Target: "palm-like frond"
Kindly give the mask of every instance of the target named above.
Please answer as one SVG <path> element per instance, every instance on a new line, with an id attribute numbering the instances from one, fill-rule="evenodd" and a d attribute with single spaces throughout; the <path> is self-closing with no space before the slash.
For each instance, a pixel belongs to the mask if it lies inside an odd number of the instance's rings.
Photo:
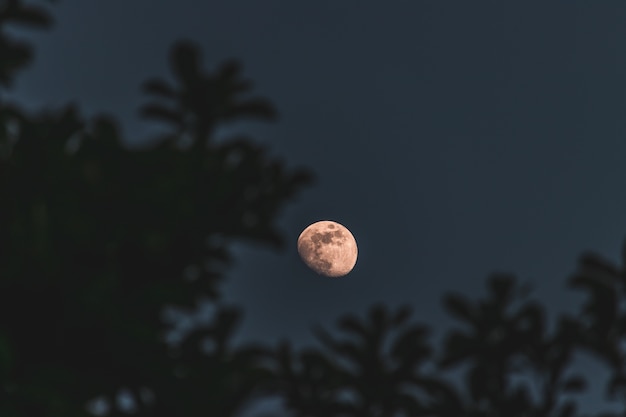
<path id="1" fill-rule="evenodd" d="M 277 111 L 270 101 L 260 97 L 248 97 L 244 96 L 252 87 L 252 83 L 241 77 L 241 66 L 238 61 L 230 60 L 224 62 L 214 73 L 210 74 L 204 71 L 201 54 L 198 47 L 192 41 L 179 41 L 173 45 L 170 55 L 171 69 L 176 81 L 175 86 L 159 78 L 151 78 L 143 84 L 142 90 L 153 98 L 140 108 L 140 115 L 145 118 L 169 124 L 174 128 L 175 134 L 192 137 L 196 146 L 203 147 L 211 137 L 214 130 L 219 124 L 243 120 L 276 121 Z"/>

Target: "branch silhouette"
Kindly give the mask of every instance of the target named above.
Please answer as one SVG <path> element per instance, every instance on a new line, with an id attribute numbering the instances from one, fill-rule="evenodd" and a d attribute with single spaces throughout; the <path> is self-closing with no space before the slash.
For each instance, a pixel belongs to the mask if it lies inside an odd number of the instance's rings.
<path id="1" fill-rule="evenodd" d="M 171 125 L 175 129 L 176 135 L 166 136 L 165 140 L 173 141 L 180 140 L 181 135 L 188 134 L 193 140 L 194 146 L 205 146 L 218 125 L 240 120 L 253 119 L 264 121 L 275 121 L 277 117 L 276 109 L 267 99 L 258 97 L 240 97 L 252 89 L 252 82 L 241 78 L 241 64 L 235 60 L 230 60 L 223 63 L 214 74 L 207 74 L 202 71 L 202 60 L 197 46 L 189 40 L 175 42 L 170 55 L 171 68 L 178 85 L 174 85 L 164 80 L 156 78 L 150 79 L 143 84 L 143 91 L 155 99 L 141 107 L 140 113 L 143 117 Z"/>
<path id="2" fill-rule="evenodd" d="M 320 346 L 294 349 L 288 340 L 274 349 L 258 343 L 235 346 L 232 340 L 244 313 L 240 308 L 221 304 L 220 286 L 232 261 L 231 241 L 249 241 L 279 250 L 285 243 L 275 224 L 284 206 L 315 180 L 310 170 L 290 167 L 248 136 L 238 134 L 217 142 L 215 132 L 229 123 L 251 120 L 276 121 L 277 111 L 268 99 L 249 95 L 253 89 L 238 60 L 226 60 L 213 72 L 205 70 L 200 49 L 192 40 L 175 41 L 168 56 L 173 81 L 150 77 L 141 87 L 147 98 L 138 114 L 152 123 L 164 123 L 167 131 L 146 148 L 129 150 L 114 117 L 102 114 L 85 119 L 76 103 L 32 113 L 0 96 L 0 417 L 83 417 L 91 415 L 163 417 L 236 416 L 258 399 L 279 396 L 292 415 L 303 417 L 583 417 L 573 397 L 584 392 L 589 381 L 571 369 L 575 352 L 590 352 L 610 367 L 611 377 L 606 386 L 607 398 L 618 398 L 626 405 L 625 353 L 626 315 L 621 308 L 626 291 L 625 250 L 619 267 L 593 253 L 584 253 L 568 283 L 588 296 L 577 316 L 559 315 L 554 331 L 547 332 L 545 306 L 529 297 L 530 287 L 518 284 L 513 274 L 495 274 L 487 277 L 487 297 L 473 301 L 458 293 L 445 294 L 442 305 L 460 324 L 447 332 L 440 349 L 430 344 L 430 326 L 411 321 L 411 307 L 371 306 L 365 317 L 349 314 L 337 320 L 338 335 L 319 326 L 313 329 Z M 33 60 L 32 46 L 0 30 L 0 87 L 9 92 L 18 73 Z M 46 7 L 8 0 L 0 2 L 0 29 L 15 26 L 48 29 L 53 21 Z M 210 320 L 196 324 L 177 344 L 166 342 L 171 327 L 163 317 L 167 307 L 193 312 L 201 300 L 210 302 L 215 311 Z M 464 366 L 464 380 L 450 380 L 448 373 Z M 86 406 L 97 397 L 106 399 L 100 411 Z M 620 413 L 598 412 L 593 417 L 624 416 L 625 406 Z M 127 406 L 116 401 L 121 391 L 126 392 Z"/>
<path id="3" fill-rule="evenodd" d="M 13 78 L 17 71 L 24 69 L 33 60 L 33 50 L 31 45 L 26 42 L 16 40 L 3 31 L 0 35 L 0 67 L 0 85 L 4 87 L 8 87 L 12 86 Z M 52 18 L 45 8 L 40 6 L 26 5 L 22 2 L 18 0 L 5 0 L 0 5 L 0 27 L 11 27 L 15 25 L 39 29 L 46 29 L 52 26 Z"/>
<path id="4" fill-rule="evenodd" d="M 581 349 L 594 355 L 609 367 L 611 375 L 606 387 L 605 393 L 608 399 L 621 401 L 625 411 L 621 414 L 605 415 L 611 417 L 626 414 L 626 377 L 624 343 L 626 335 L 626 312 L 621 308 L 624 304 L 624 295 L 626 291 L 626 240 L 622 247 L 621 266 L 615 265 L 597 253 L 585 252 L 580 256 L 577 271 L 568 279 L 568 285 L 572 288 L 584 291 L 587 295 L 587 299 L 577 318 L 580 327 L 578 344 Z"/>
<path id="5" fill-rule="evenodd" d="M 294 357 L 287 343 L 279 349 L 280 378 L 284 385 L 284 396 L 287 407 L 295 411 L 297 416 L 392 416 L 402 412 L 406 415 L 423 416 L 428 415 L 428 409 L 414 391 L 435 392 L 450 390 L 446 384 L 423 372 L 422 367 L 433 352 L 427 341 L 429 330 L 426 326 L 408 323 L 411 312 L 409 307 L 402 307 L 393 312 L 383 305 L 373 305 L 364 321 L 350 314 L 338 320 L 337 326 L 346 337 L 338 339 L 319 326 L 314 332 L 325 350 L 312 349 L 303 351 Z"/>
<path id="6" fill-rule="evenodd" d="M 468 391 L 462 410 L 446 410 L 442 415 L 494 416 L 503 414 L 511 416 L 573 416 L 576 412 L 575 402 L 567 400 L 560 402 L 556 401 L 566 394 L 581 393 L 586 388 L 586 379 L 580 375 L 567 373 L 577 341 L 577 323 L 563 316 L 558 320 L 556 329 L 551 335 L 546 332 L 545 308 L 536 301 L 526 300 L 531 288 L 526 285 L 518 285 L 511 274 L 494 274 L 487 279 L 488 298 L 473 303 L 459 294 L 449 293 L 444 298 L 444 305 L 449 313 L 465 324 L 465 330 L 453 329 L 446 334 L 442 355 L 438 360 L 439 369 L 445 370 L 463 363 L 469 364 L 464 381 Z M 525 377 L 533 383 L 520 383 L 513 385 L 511 379 L 516 376 Z M 533 390 L 538 393 L 536 402 L 532 397 Z"/>
<path id="7" fill-rule="evenodd" d="M 460 294 L 448 293 L 442 298 L 445 309 L 463 324 L 463 328 L 449 330 L 445 335 L 441 349 L 435 350 L 428 341 L 429 327 L 409 322 L 410 310 L 406 306 L 392 313 L 382 305 L 373 305 L 365 322 L 350 314 L 338 320 L 338 328 L 348 337 L 339 339 L 320 327 L 314 330 L 324 349 L 308 348 L 295 355 L 287 342 L 278 349 L 279 374 L 285 405 L 298 416 L 362 416 L 493 417 L 497 416 L 570 417 L 578 415 L 576 403 L 570 396 L 584 392 L 588 381 L 580 374 L 571 372 L 570 365 L 582 331 L 578 322 L 566 316 L 559 317 L 556 328 L 551 334 L 546 331 L 545 308 L 535 300 L 527 300 L 531 290 L 528 285 L 518 285 L 513 275 L 495 274 L 487 278 L 488 298 L 472 302 Z M 446 373 L 460 366 L 466 367 L 463 389 L 456 388 Z M 522 381 L 514 384 L 514 377 L 522 377 Z M 435 371 L 426 371 L 429 365 L 434 365 Z"/>
<path id="8" fill-rule="evenodd" d="M 162 320 L 164 307 L 193 309 L 201 297 L 217 303 L 224 266 L 231 260 L 230 240 L 246 240 L 279 249 L 284 243 L 274 224 L 283 206 L 314 178 L 308 170 L 288 168 L 284 162 L 269 156 L 266 149 L 245 136 L 181 150 L 163 142 L 142 150 L 127 149 L 114 118 L 102 114 L 86 120 L 75 105 L 30 114 L 15 104 L 0 103 L 2 143 L 0 165 L 0 315 L 0 416 L 89 416 L 85 404 L 97 396 L 108 398 L 109 415 L 125 414 L 125 408 L 114 401 L 121 389 L 127 391 L 137 415 L 233 415 L 248 396 L 253 396 L 267 373 L 255 361 L 262 361 L 262 347 L 232 347 L 225 343 L 238 321 L 238 310 L 220 308 L 211 327 L 192 332 L 189 340 L 176 349 L 165 343 L 163 334 L 170 328 Z M 186 118 L 197 115 L 197 121 L 170 133 L 175 143 L 185 134 L 209 140 L 210 130 L 229 120 L 244 119 L 255 114 L 269 115 L 256 101 L 236 101 L 238 83 L 232 64 L 224 65 L 217 75 L 205 74 L 194 59 L 200 55 L 198 48 L 188 42 L 174 45 L 171 64 L 183 81 L 182 92 L 174 110 Z M 41 26 L 43 14 L 16 1 L 5 4 L 6 21 L 27 21 Z M 212 354 L 194 352 L 191 346 L 199 336 L 207 337 L 219 348 Z M 17 67 L 11 58 L 0 61 L 0 73 L 13 75 Z"/>

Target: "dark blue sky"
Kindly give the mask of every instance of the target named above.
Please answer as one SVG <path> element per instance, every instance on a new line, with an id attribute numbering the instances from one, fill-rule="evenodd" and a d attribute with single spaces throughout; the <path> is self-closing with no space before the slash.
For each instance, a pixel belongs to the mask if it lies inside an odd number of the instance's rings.
<path id="1" fill-rule="evenodd" d="M 240 336 L 269 342 L 285 337 L 300 343 L 311 342 L 310 324 L 330 325 L 343 312 L 363 312 L 374 302 L 411 303 L 417 318 L 440 330 L 451 324 L 440 307 L 440 295 L 450 289 L 476 297 L 482 294 L 486 275 L 494 271 L 514 272 L 535 286 L 537 296 L 558 311 L 571 311 L 582 298 L 564 288 L 564 279 L 574 270 L 579 253 L 589 248 L 617 261 L 626 225 L 626 4 L 622 1 L 352 1 L 332 0 L 309 2 L 268 0 L 208 1 L 186 0 L 136 0 L 122 2 L 63 0 L 53 10 L 58 23 L 53 31 L 32 37 L 38 47 L 36 64 L 18 80 L 17 91 L 27 103 L 42 105 L 76 100 L 91 114 L 103 111 L 119 116 L 128 137 L 136 142 L 148 136 L 148 128 L 135 117 L 141 98 L 138 85 L 149 76 L 168 75 L 166 57 L 170 44 L 179 37 L 190 38 L 202 46 L 209 69 L 230 56 L 243 60 L 246 75 L 256 82 L 258 92 L 275 101 L 282 118 L 275 126 L 241 126 L 293 165 L 305 165 L 317 172 L 319 182 L 286 209 L 281 224 L 290 245 L 283 253 L 238 245 L 238 261 L 226 287 L 226 299 L 246 307 L 246 319 Z M 337 280 L 322 278 L 307 270 L 298 258 L 295 243 L 302 228 L 319 219 L 335 219 L 350 228 L 359 243 L 360 257 L 352 274 Z"/>

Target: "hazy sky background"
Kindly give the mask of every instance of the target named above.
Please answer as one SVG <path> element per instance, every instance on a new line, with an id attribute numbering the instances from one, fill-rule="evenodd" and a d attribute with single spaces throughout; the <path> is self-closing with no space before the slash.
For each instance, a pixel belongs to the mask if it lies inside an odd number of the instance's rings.
<path id="1" fill-rule="evenodd" d="M 149 76 L 170 76 L 166 57 L 173 40 L 187 37 L 201 44 L 208 69 L 233 56 L 244 61 L 244 74 L 256 82 L 257 92 L 273 100 L 282 115 L 277 125 L 251 125 L 244 128 L 292 165 L 306 165 L 316 172 L 319 181 L 286 209 L 280 223 L 289 244 L 283 253 L 238 245 L 238 262 L 226 284 L 226 300 L 244 305 L 247 314 L 239 337 L 271 343 L 286 337 L 299 344 L 311 342 L 310 324 L 330 325 L 344 312 L 364 313 L 372 303 L 412 304 L 416 318 L 442 331 L 451 323 L 440 306 L 441 293 L 452 289 L 476 297 L 483 294 L 485 276 L 494 271 L 513 272 L 536 288 L 536 295 L 558 311 L 571 311 L 582 298 L 564 287 L 564 279 L 574 271 L 578 254 L 589 248 L 617 261 L 626 225 L 626 4 L 622 1 L 396 1 L 160 0 L 107 1 L 63 0 L 52 9 L 58 23 L 52 31 L 34 36 L 38 50 L 35 65 L 18 80 L 17 92 L 30 105 L 58 105 L 74 99 L 90 114 L 106 111 L 119 117 L 130 140 L 137 142 L 148 136 L 148 128 L 135 117 L 142 101 L 138 85 Z M 341 279 L 324 279 L 307 270 L 297 256 L 295 241 L 303 227 L 322 218 L 339 221 L 353 231 L 361 253 L 353 273 Z M 583 370 L 601 379 L 601 369 L 582 361 Z"/>

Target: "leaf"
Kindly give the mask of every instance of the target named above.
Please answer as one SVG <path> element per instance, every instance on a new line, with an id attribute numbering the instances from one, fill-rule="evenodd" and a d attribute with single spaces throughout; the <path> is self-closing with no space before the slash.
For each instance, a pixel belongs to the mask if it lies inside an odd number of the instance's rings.
<path id="1" fill-rule="evenodd" d="M 442 357 L 438 361 L 438 367 L 441 369 L 445 369 L 458 364 L 458 362 L 462 361 L 470 357 L 475 352 L 476 347 L 472 339 L 465 334 L 454 330 L 448 332 L 445 337 L 443 345 L 444 349 Z"/>
<path id="2" fill-rule="evenodd" d="M 434 378 L 429 376 L 430 377 L 416 377 L 413 382 L 418 387 L 427 393 L 436 404 L 445 405 L 446 407 L 455 408 L 459 410 L 462 408 L 462 399 L 456 388 L 447 381 L 438 378 Z"/>
<path id="3" fill-rule="evenodd" d="M 384 305 L 378 304 L 371 307 L 368 313 L 369 317 L 369 321 L 373 327 L 377 331 L 383 331 L 384 328 L 387 327 L 388 317 L 387 309 Z"/>
<path id="4" fill-rule="evenodd" d="M 585 391 L 587 384 L 586 380 L 582 376 L 577 375 L 568 377 L 563 383 L 562 388 L 563 392 L 568 393 L 580 393 Z"/>
<path id="5" fill-rule="evenodd" d="M 338 344 L 336 340 L 324 329 L 320 326 L 315 325 L 312 329 L 313 333 L 318 340 L 328 349 L 335 350 Z"/>
<path id="6" fill-rule="evenodd" d="M 10 87 L 12 84 L 12 78 L 14 72 L 27 66 L 32 61 L 33 55 L 33 48 L 29 44 L 22 42 L 8 42 L 0 37 L 0 83 L 6 87 Z"/>
<path id="7" fill-rule="evenodd" d="M 347 315 L 338 320 L 338 327 L 345 332 L 354 334 L 359 336 L 363 338 L 367 337 L 367 330 L 365 326 L 355 317 L 351 315 Z"/>
<path id="8" fill-rule="evenodd" d="M 528 335 L 534 337 L 534 340 L 541 340 L 545 331 L 545 312 L 543 306 L 537 303 L 529 303 L 520 308 L 520 309 L 517 313 L 515 319 L 519 330 Z"/>
<path id="9" fill-rule="evenodd" d="M 410 358 L 416 361 L 422 361 L 431 355 L 431 349 L 426 340 L 430 332 L 426 326 L 419 325 L 415 325 L 410 328 L 402 332 L 394 341 L 390 351 L 391 357 L 399 360 L 401 359 Z"/>
<path id="10" fill-rule="evenodd" d="M 154 104 L 148 104 L 140 107 L 140 115 L 145 118 L 149 118 L 171 123 L 178 127 L 183 127 L 183 117 L 179 112 L 175 110 L 169 109 L 160 105 Z"/>
<path id="11" fill-rule="evenodd" d="M 40 29 L 47 29 L 52 26 L 53 20 L 48 12 L 41 8 L 24 6 L 13 14 L 7 17 L 7 20 L 12 23 L 16 23 L 23 26 Z"/>
<path id="12" fill-rule="evenodd" d="M 473 323 L 476 319 L 476 315 L 469 301 L 459 294 L 449 293 L 443 296 L 443 304 L 448 313 L 455 317 L 468 323 Z"/>
<path id="13" fill-rule="evenodd" d="M 559 414 L 558 412 L 558 417 L 573 417 L 575 414 L 577 409 L 576 404 L 570 401 L 566 403 L 560 408 Z"/>
<path id="14" fill-rule="evenodd" d="M 581 268 L 590 270 L 591 271 L 600 271 L 609 275 L 617 275 L 619 272 L 617 268 L 609 261 L 605 259 L 599 255 L 592 252 L 583 252 L 579 258 L 579 264 Z"/>
<path id="15" fill-rule="evenodd" d="M 221 80 L 231 82 L 237 78 L 237 76 L 241 73 L 242 65 L 238 60 L 234 59 L 230 59 L 223 62 L 220 66 L 217 77 Z"/>
<path id="16" fill-rule="evenodd" d="M 184 85 L 190 86 L 197 80 L 200 73 L 201 62 L 200 61 L 200 52 L 196 43 L 189 40 L 178 40 L 172 47 L 170 54 L 170 61 L 173 72 Z"/>
<path id="17" fill-rule="evenodd" d="M 111 145 L 115 145 L 119 144 L 120 138 L 119 128 L 116 121 L 110 117 L 102 116 L 95 116 L 92 122 L 93 127 L 92 128 L 94 140 L 95 139 Z"/>
<path id="18" fill-rule="evenodd" d="M 16 23 L 20 25 L 43 29 L 48 28 L 52 25 L 52 19 L 49 13 L 45 9 L 34 6 L 26 6 L 15 0 L 11 1 L 4 0 L 4 7 L 0 9 L 0 22 L 5 23 Z"/>
<path id="19" fill-rule="evenodd" d="M 412 313 L 412 310 L 410 306 L 401 306 L 396 312 L 394 316 L 391 319 L 392 324 L 395 326 L 399 326 L 405 323 L 409 318 Z"/>
<path id="20" fill-rule="evenodd" d="M 496 406 L 501 415 L 512 416 L 524 416 L 531 415 L 534 408 L 532 397 L 527 386 L 516 386 L 515 388 L 511 387 L 511 392 L 501 394 L 501 396 L 506 398 L 502 405 Z"/>
<path id="21" fill-rule="evenodd" d="M 218 311 L 214 320 L 214 327 L 213 329 L 216 341 L 219 349 L 226 347 L 234 331 L 241 321 L 243 313 L 239 310 L 235 308 L 225 308 Z"/>
<path id="22" fill-rule="evenodd" d="M 238 78 L 241 72 L 241 63 L 236 60 L 228 60 L 221 65 L 216 76 L 216 82 L 223 87 L 226 94 L 232 96 L 238 94 L 243 93 L 252 89 L 253 85 L 251 81 Z"/>
<path id="23" fill-rule="evenodd" d="M 167 99 L 174 99 L 177 97 L 177 93 L 174 88 L 164 81 L 159 79 L 149 79 L 142 84 L 141 88 L 144 93 L 153 95 L 161 97 Z"/>
<path id="24" fill-rule="evenodd" d="M 606 391 L 608 396 L 613 399 L 616 397 L 619 392 L 626 395 L 626 375 L 622 375 L 615 373 L 611 377 L 607 385 Z"/>
<path id="25" fill-rule="evenodd" d="M 504 304 L 508 303 L 511 299 L 513 295 L 513 290 L 515 286 L 515 280 L 514 276 L 506 274 L 494 274 L 489 277 L 487 281 L 487 285 L 491 296 L 498 300 L 502 301 Z"/>
<path id="26" fill-rule="evenodd" d="M 620 278 L 620 271 L 610 262 L 593 253 L 585 252 L 579 258 L 577 272 L 569 279 L 571 287 L 586 288 L 598 288 L 614 289 Z"/>

